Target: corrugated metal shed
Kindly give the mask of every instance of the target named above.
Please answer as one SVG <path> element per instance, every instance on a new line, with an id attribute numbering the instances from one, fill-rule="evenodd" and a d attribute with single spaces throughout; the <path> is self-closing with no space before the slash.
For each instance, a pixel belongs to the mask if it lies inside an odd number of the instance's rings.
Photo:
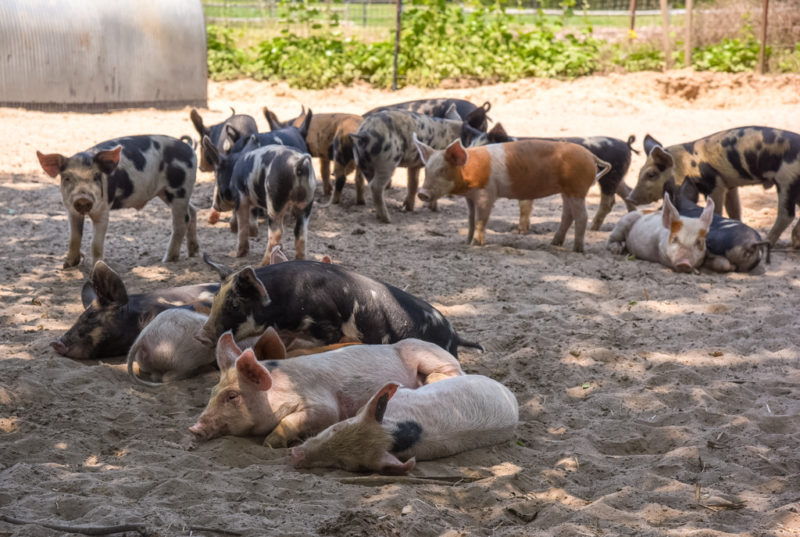
<path id="1" fill-rule="evenodd" d="M 207 99 L 207 65 L 205 24 L 200 0 L 0 0 L 0 106 L 17 106 L 40 109 L 99 109 L 153 106 L 158 107 L 205 106 Z"/>

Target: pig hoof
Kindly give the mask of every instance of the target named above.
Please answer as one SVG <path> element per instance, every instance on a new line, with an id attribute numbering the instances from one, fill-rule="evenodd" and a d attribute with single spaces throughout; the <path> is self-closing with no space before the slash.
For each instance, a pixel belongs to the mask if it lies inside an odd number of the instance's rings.
<path id="1" fill-rule="evenodd" d="M 582 253 L 584 252 L 584 248 L 583 245 L 575 245 L 573 249 L 575 253 Z"/>
<path id="2" fill-rule="evenodd" d="M 362 198 L 356 200 L 356 205 L 365 205 L 366 203 L 364 199 Z"/>
<path id="3" fill-rule="evenodd" d="M 68 259 L 64 262 L 62 267 L 63 269 L 67 269 L 72 268 L 78 265 L 80 261 L 80 258 L 76 259 L 78 260 L 74 260 Z"/>
<path id="4" fill-rule="evenodd" d="M 249 249 L 238 249 L 233 256 L 238 258 L 246 256 L 249 252 Z"/>
<path id="5" fill-rule="evenodd" d="M 169 262 L 175 262 L 179 260 L 179 254 L 166 254 L 163 259 L 162 262 L 166 263 Z"/>
<path id="6" fill-rule="evenodd" d="M 199 244 L 197 243 L 193 243 L 188 246 L 188 257 L 192 257 L 196 256 L 199 252 Z"/>
<path id="7" fill-rule="evenodd" d="M 250 227 L 249 232 L 249 236 L 252 237 L 257 237 L 258 235 L 258 229 L 256 228 Z"/>

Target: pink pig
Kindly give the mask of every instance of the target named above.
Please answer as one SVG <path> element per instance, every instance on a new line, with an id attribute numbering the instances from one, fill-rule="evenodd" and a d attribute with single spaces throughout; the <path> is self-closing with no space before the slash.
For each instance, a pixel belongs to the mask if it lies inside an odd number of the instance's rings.
<path id="1" fill-rule="evenodd" d="M 351 345 L 333 351 L 283 360 L 286 353 L 282 341 L 271 327 L 254 346 L 258 349 L 271 349 L 258 354 L 269 356 L 270 361 L 259 364 L 252 348 L 241 352 L 229 331 L 222 335 L 217 346 L 217 362 L 221 371 L 220 381 L 214 388 L 206 408 L 190 430 L 203 441 L 226 434 L 237 435 L 267 435 L 264 444 L 273 447 L 284 447 L 301 437 L 317 433 L 333 423 L 352 416 L 388 381 L 414 387 L 463 373 L 456 359 L 437 345 L 416 339 L 407 339 L 391 345 Z"/>
<path id="2" fill-rule="evenodd" d="M 619 220 L 608 239 L 608 249 L 615 253 L 622 253 L 626 250 L 638 258 L 663 264 L 679 272 L 691 272 L 703 263 L 706 253 L 706 236 L 714 215 L 714 202 L 710 197 L 699 219 L 682 217 L 670 201 L 669 193 L 665 193 L 662 213 L 655 212 L 647 214 L 637 211 L 628 213 Z"/>
<path id="3" fill-rule="evenodd" d="M 449 456 L 460 452 L 503 442 L 512 437 L 518 420 L 518 405 L 515 397 L 505 386 L 487 377 L 478 375 L 466 375 L 445 379 L 416 389 L 398 388 L 397 384 L 391 383 L 382 388 L 356 416 L 333 425 L 291 450 L 293 464 L 299 468 L 326 466 L 340 467 L 352 471 L 363 469 L 391 474 L 405 474 L 414 468 L 416 459 L 423 460 Z"/>

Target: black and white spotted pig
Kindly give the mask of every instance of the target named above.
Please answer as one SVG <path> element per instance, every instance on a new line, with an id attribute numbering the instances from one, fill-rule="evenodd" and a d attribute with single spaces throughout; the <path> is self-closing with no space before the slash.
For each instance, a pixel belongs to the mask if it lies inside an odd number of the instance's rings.
<path id="1" fill-rule="evenodd" d="M 378 220 L 382 222 L 390 222 L 383 196 L 385 188 L 389 185 L 394 170 L 399 166 L 408 168 L 408 192 L 402 209 L 413 212 L 418 185 L 419 170 L 424 166 L 412 137 L 415 133 L 420 141 L 435 149 L 444 149 L 454 140 L 460 138 L 463 122 L 455 112 L 455 108 L 452 104 L 448 113 L 449 119 L 435 118 L 418 113 L 401 110 L 394 110 L 379 112 L 365 117 L 357 133 L 351 135 L 354 141 L 354 156 L 357 166 L 369 183 Z M 430 207 L 435 210 L 435 204 Z"/>
<path id="2" fill-rule="evenodd" d="M 482 132 L 486 132 L 488 124 L 488 119 L 486 115 L 491 108 L 491 104 L 485 101 L 480 107 L 467 100 L 448 98 L 434 98 L 409 101 L 378 107 L 363 114 L 364 117 L 380 112 L 392 110 L 403 110 L 440 118 L 447 118 L 451 107 L 455 105 L 455 111 L 460 117 L 465 119 L 470 126 Z M 481 109 L 479 113 L 474 112 Z"/>
<path id="3" fill-rule="evenodd" d="M 43 154 L 37 150 L 39 162 L 46 173 L 53 178 L 60 176 L 62 198 L 69 215 L 70 228 L 69 251 L 63 268 L 76 266 L 81 260 L 80 249 L 85 218 L 89 217 L 95 226 L 92 247 L 93 263 L 102 259 L 104 242 L 110 210 L 126 208 L 142 209 L 156 195 L 171 207 L 173 232 L 163 261 L 178 261 L 182 240 L 186 237 L 189 257 L 196 255 L 199 249 L 196 231 L 196 211 L 190 200 L 196 179 L 196 156 L 191 147 L 176 138 L 159 135 L 142 135 L 111 139 L 70 157 L 57 154 Z"/>
<path id="4" fill-rule="evenodd" d="M 664 147 L 649 135 L 645 139 L 644 143 L 648 158 L 640 171 L 638 181 L 629 199 L 637 205 L 653 202 L 660 198 L 666 183 L 671 183 L 678 188 L 688 177 L 694 181 L 700 193 L 714 199 L 717 213 L 721 213 L 724 200 L 728 216 L 737 220 L 741 220 L 741 208 L 737 187 L 748 185 L 762 185 L 765 189 L 775 185 L 778 191 L 778 208 L 776 221 L 766 237 L 773 247 L 781 234 L 792 222 L 795 216 L 795 207 L 800 201 L 800 134 L 762 126 L 746 126 L 722 131 L 691 142 Z M 792 246 L 800 249 L 800 221 L 792 230 Z"/>
<path id="5" fill-rule="evenodd" d="M 547 138 L 537 137 L 513 137 L 508 135 L 502 125 L 499 123 L 486 133 L 486 143 L 504 143 L 517 140 L 537 139 L 542 140 L 571 142 L 584 147 L 602 160 L 608 162 L 611 166 L 611 170 L 597 181 L 601 190 L 601 200 L 600 205 L 591 225 L 591 230 L 598 230 L 606 217 L 613 207 L 616 193 L 624 200 L 629 211 L 635 210 L 635 205 L 626 199 L 632 190 L 623 182 L 631 162 L 632 143 L 636 140 L 634 135 L 629 136 L 627 141 L 607 136 Z M 521 234 L 529 230 L 533 201 L 524 199 L 520 204 L 520 215 L 519 230 Z"/>
<path id="6" fill-rule="evenodd" d="M 296 259 L 305 258 L 305 246 L 307 238 L 307 225 L 313 204 L 316 181 L 310 155 L 287 146 L 279 145 L 268 145 L 221 158 L 215 165 L 220 194 L 232 198 L 239 223 L 236 257 L 245 256 L 249 251 L 249 237 L 256 225 L 250 213 L 252 208 L 260 208 L 266 211 L 269 225 L 268 244 L 260 265 L 270 264 L 270 253 L 275 245 L 280 244 L 283 230 L 283 219 L 290 212 L 297 218 L 294 230 Z M 221 164 L 233 163 L 230 171 Z M 213 160 L 217 159 L 210 150 L 209 155 Z M 253 136 L 249 143 L 256 143 Z M 250 226 L 243 225 L 250 219 Z M 204 144 L 209 140 L 205 137 Z"/>

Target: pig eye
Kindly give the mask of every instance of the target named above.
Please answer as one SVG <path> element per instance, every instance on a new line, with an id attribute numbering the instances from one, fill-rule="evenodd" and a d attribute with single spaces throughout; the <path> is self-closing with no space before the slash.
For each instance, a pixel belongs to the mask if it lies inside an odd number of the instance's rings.
<path id="1" fill-rule="evenodd" d="M 672 235 L 670 238 L 670 243 L 672 244 L 676 244 L 680 241 L 679 240 L 677 235 Z"/>
<path id="2" fill-rule="evenodd" d="M 101 174 L 100 173 L 96 173 L 93 178 L 95 182 L 100 183 L 102 178 Z"/>
<path id="3" fill-rule="evenodd" d="M 236 391 L 232 390 L 225 394 L 224 399 L 227 402 L 232 402 L 238 399 L 240 394 Z"/>
<path id="4" fill-rule="evenodd" d="M 705 241 L 702 239 L 698 239 L 696 242 L 696 247 L 701 250 L 703 250 L 705 247 Z"/>

